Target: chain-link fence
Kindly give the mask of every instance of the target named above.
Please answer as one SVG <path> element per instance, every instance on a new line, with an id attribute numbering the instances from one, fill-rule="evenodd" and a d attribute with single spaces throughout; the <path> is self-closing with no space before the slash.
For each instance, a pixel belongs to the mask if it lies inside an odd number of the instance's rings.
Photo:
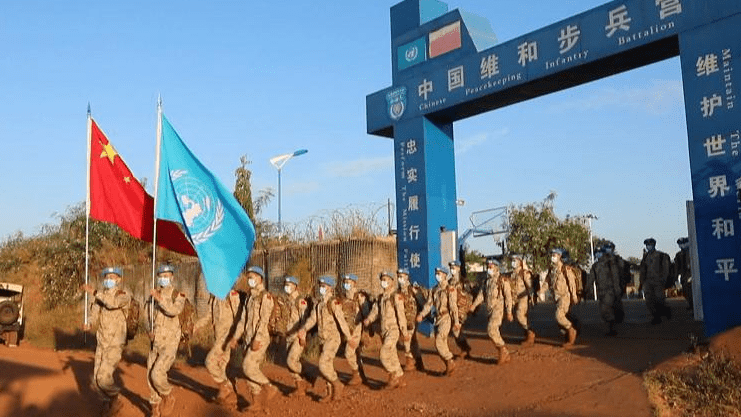
<path id="1" fill-rule="evenodd" d="M 397 268 L 396 238 L 392 236 L 369 239 L 356 239 L 323 241 L 300 245 L 294 245 L 253 251 L 249 264 L 262 267 L 266 274 L 269 290 L 278 291 L 284 286 L 282 279 L 288 275 L 296 276 L 301 282 L 300 289 L 306 293 L 313 288 L 317 278 L 322 275 L 329 275 L 336 278 L 343 274 L 350 273 L 358 276 L 358 287 L 375 295 L 381 292 L 378 274 L 385 270 L 392 272 Z M 176 269 L 174 286 L 188 297 L 194 303 L 198 316 L 206 312 L 209 294 L 197 260 L 176 264 Z M 139 302 L 143 303 L 148 299 L 152 285 L 152 264 L 140 264 L 124 267 L 124 282 Z M 246 289 L 246 284 L 242 278 L 235 286 L 239 289 Z"/>

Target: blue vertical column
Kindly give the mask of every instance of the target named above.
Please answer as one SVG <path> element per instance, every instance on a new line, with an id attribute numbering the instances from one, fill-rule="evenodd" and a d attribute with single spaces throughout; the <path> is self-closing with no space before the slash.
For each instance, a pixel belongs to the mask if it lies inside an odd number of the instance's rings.
<path id="1" fill-rule="evenodd" d="M 452 124 L 439 126 L 424 117 L 419 117 L 397 123 L 394 127 L 397 223 L 397 248 L 399 265 L 409 269 L 411 280 L 429 288 L 434 285 L 434 268 L 440 265 L 440 229 L 455 230 L 457 226 L 455 171 L 452 130 Z"/>
<path id="2" fill-rule="evenodd" d="M 697 237 L 706 337 L 741 324 L 741 227 L 741 103 L 736 95 L 741 82 L 741 14 L 680 34 L 680 52 L 683 77 Z"/>

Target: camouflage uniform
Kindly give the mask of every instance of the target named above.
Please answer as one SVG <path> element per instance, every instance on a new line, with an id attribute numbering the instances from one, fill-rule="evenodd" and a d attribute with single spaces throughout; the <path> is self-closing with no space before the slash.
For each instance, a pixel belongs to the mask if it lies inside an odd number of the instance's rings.
<path id="1" fill-rule="evenodd" d="M 312 308 L 310 316 L 299 331 L 299 338 L 304 340 L 306 333 L 314 327 L 318 326 L 318 335 L 322 348 L 318 362 L 319 371 L 331 386 L 332 398 L 336 400 L 340 397 L 343 385 L 339 379 L 334 367 L 334 359 L 341 343 L 341 333 L 349 334 L 348 326 L 345 321 L 341 302 L 332 296 L 332 290 L 328 289 L 319 302 Z M 326 278 L 320 277 L 319 283 L 326 283 L 328 288 L 334 287 L 334 279 L 330 277 Z M 323 399 L 329 400 L 329 395 Z"/>
<path id="2" fill-rule="evenodd" d="M 231 405 L 236 405 L 236 396 L 233 385 L 226 375 L 226 370 L 230 360 L 232 348 L 242 336 L 244 330 L 245 306 L 238 291 L 232 290 L 224 300 L 212 296 L 209 301 L 209 314 L 193 326 L 197 329 L 204 326 L 209 322 L 213 325 L 215 341 L 205 360 L 205 366 L 212 378 L 219 386 L 218 401 Z"/>
<path id="3" fill-rule="evenodd" d="M 495 345 L 500 351 L 500 358 L 498 363 L 502 364 L 508 361 L 509 356 L 505 347 L 505 343 L 500 334 L 500 328 L 505 310 L 509 319 L 512 319 L 512 293 L 509 281 L 500 274 L 498 268 L 494 272 L 489 274 L 483 289 L 479 293 L 473 303 L 471 308 L 474 309 L 485 301 L 489 318 L 487 328 L 487 333 L 489 337 Z"/>
<path id="4" fill-rule="evenodd" d="M 186 298 L 184 293 L 176 293 L 173 302 L 173 294 L 174 290 L 172 286 L 166 286 L 158 290 L 159 301 L 155 299 L 153 307 L 153 317 L 152 343 L 147 362 L 147 379 L 150 390 L 150 404 L 156 405 L 163 401 L 171 401 L 167 397 L 171 395 L 173 387 L 169 382 L 167 374 L 175 360 L 182 333 L 178 315 L 183 311 Z M 152 311 L 150 307 L 150 324 Z M 148 302 L 151 307 L 152 299 Z"/>
<path id="5" fill-rule="evenodd" d="M 419 308 L 419 304 L 417 300 L 417 292 L 414 287 L 407 282 L 406 285 L 400 285 L 398 290 L 403 299 L 407 331 L 410 337 L 402 340 L 406 359 L 406 364 L 403 370 L 412 371 L 416 365 L 417 369 L 422 369 L 422 357 L 417 336 L 416 327 L 416 318 Z"/>
<path id="6" fill-rule="evenodd" d="M 466 289 L 460 279 L 460 271 L 459 268 L 455 273 L 451 272 L 451 276 L 449 281 L 449 285 L 456 289 L 456 300 L 458 304 L 458 320 L 461 326 L 458 328 L 451 329 L 456 345 L 461 351 L 459 357 L 469 357 L 470 355 L 471 348 L 463 331 L 463 326 L 468 317 L 469 312 L 468 308 L 460 308 L 463 307 L 470 307 L 470 302 L 467 306 L 461 305 L 464 300 L 460 297 L 466 297 L 468 301 L 472 301 L 472 297 Z M 454 266 L 452 262 L 450 266 Z"/>
<path id="7" fill-rule="evenodd" d="M 361 382 L 360 375 L 358 355 L 363 328 L 362 323 L 363 317 L 362 306 L 367 303 L 367 299 L 364 294 L 354 288 L 349 291 L 345 291 L 343 295 L 337 299 L 341 306 L 347 329 L 341 328 L 345 344 L 344 356 L 353 374 L 351 380 L 347 383 L 350 385 L 356 385 Z"/>
<path id="8" fill-rule="evenodd" d="M 94 368 L 92 386 L 96 392 L 103 394 L 105 398 L 111 401 L 118 398 L 121 388 L 115 381 L 113 375 L 121 358 L 123 349 L 126 342 L 126 310 L 132 298 L 130 293 L 118 287 L 114 287 L 103 291 L 96 291 L 93 295 L 94 299 L 91 308 L 90 322 L 94 325 L 97 323 L 96 339 L 97 343 L 95 354 Z"/>
<path id="9" fill-rule="evenodd" d="M 309 312 L 307 299 L 301 296 L 296 289 L 291 294 L 286 295 L 290 300 L 291 313 L 288 325 L 289 335 L 286 339 L 288 347 L 287 364 L 292 376 L 297 383 L 304 380 L 301 376 L 302 370 L 302 365 L 300 360 L 304 347 L 301 343 L 300 339 L 296 336 L 295 331 L 301 327 L 305 322 L 307 318 L 307 313 Z"/>
<path id="10" fill-rule="evenodd" d="M 253 397 L 253 404 L 259 407 L 259 396 L 264 386 L 268 391 L 268 396 L 271 397 L 277 393 L 277 389 L 270 382 L 261 370 L 261 366 L 265 359 L 267 350 L 271 340 L 268 325 L 274 304 L 273 296 L 266 291 L 261 281 L 250 290 L 250 297 L 246 307 L 246 317 L 244 338 L 248 348 L 243 361 L 243 371 L 245 375 Z"/>
<path id="11" fill-rule="evenodd" d="M 674 264 L 676 272 L 679 278 L 683 294 L 689 304 L 688 309 L 693 309 L 694 305 L 693 300 L 692 277 L 691 272 L 691 260 L 689 248 L 689 241 L 686 237 L 677 241 L 681 249 L 676 254 L 674 258 Z"/>
<path id="12" fill-rule="evenodd" d="M 568 318 L 571 314 L 571 307 L 578 303 L 577 282 L 580 278 L 572 267 L 565 265 L 559 258 L 558 262 L 549 270 L 550 285 L 553 292 L 556 304 L 555 318 L 559 326 L 567 332 L 567 339 L 566 346 L 572 345 L 576 336 L 576 331 L 573 327 L 573 322 Z"/>
<path id="13" fill-rule="evenodd" d="M 518 264 L 515 268 L 511 275 L 514 281 L 515 291 L 515 317 L 518 323 L 526 333 L 526 339 L 524 344 L 533 344 L 535 337 L 534 330 L 529 326 L 527 314 L 531 301 L 534 297 L 533 274 L 529 269 Z"/>
<path id="14" fill-rule="evenodd" d="M 380 315 L 381 335 L 383 343 L 380 352 L 380 360 L 384 368 L 390 374 L 389 387 L 392 388 L 400 385 L 399 378 L 404 375 L 400 364 L 396 347 L 401 333 L 403 340 L 409 340 L 410 338 L 407 327 L 407 322 L 404 309 L 404 297 L 396 291 L 393 284 L 389 281 L 389 285 L 384 291 L 378 299 L 377 303 L 366 320 L 366 323 L 373 323 Z"/>
<path id="15" fill-rule="evenodd" d="M 450 375 L 454 366 L 453 355 L 450 351 L 448 345 L 448 338 L 452 327 L 459 327 L 459 318 L 457 302 L 457 294 L 455 288 L 447 284 L 447 279 L 439 283 L 432 289 L 422 310 L 418 315 L 417 320 L 419 321 L 430 313 L 433 307 L 436 309 L 434 324 L 435 332 L 435 346 L 439 355 L 446 363 L 446 373 Z"/>
<path id="16" fill-rule="evenodd" d="M 665 286 L 670 273 L 670 257 L 665 253 L 657 250 L 653 250 L 645 253 L 640 264 L 640 280 L 646 301 L 647 307 L 650 313 L 654 318 L 652 323 L 656 324 L 661 322 L 661 316 L 665 316 L 669 319 L 671 314 L 665 303 Z"/>
<path id="17" fill-rule="evenodd" d="M 587 281 L 586 288 L 590 289 L 594 287 L 593 283 L 596 283 L 600 314 L 603 320 L 608 323 L 609 327 L 608 335 L 615 335 L 614 324 L 622 322 L 624 316 L 624 312 L 622 302 L 622 296 L 623 292 L 621 280 L 621 275 L 625 268 L 625 261 L 619 256 L 609 253 L 603 253 L 594 264 L 589 272 Z"/>

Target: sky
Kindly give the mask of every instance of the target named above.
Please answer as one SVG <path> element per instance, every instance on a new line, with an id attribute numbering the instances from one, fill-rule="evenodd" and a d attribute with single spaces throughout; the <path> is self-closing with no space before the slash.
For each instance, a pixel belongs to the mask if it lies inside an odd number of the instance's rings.
<path id="1" fill-rule="evenodd" d="M 253 189 L 277 188 L 277 170 L 267 161 L 274 156 L 306 148 L 309 152 L 288 162 L 282 172 L 282 222 L 299 223 L 332 210 L 353 206 L 379 208 L 395 196 L 392 140 L 366 134 L 365 96 L 391 85 L 391 62 L 389 10 L 397 1 L 331 2 L 286 0 L 281 2 L 133 0 L 127 2 L 4 0 L 0 22 L 0 241 L 18 232 L 33 236 L 69 207 L 84 201 L 86 189 L 86 109 L 90 102 L 93 117 L 137 177 L 146 178 L 150 192 L 155 169 L 156 101 L 161 95 L 165 115 L 195 155 L 231 190 L 241 155 L 252 161 Z M 644 238 L 655 237 L 658 249 L 672 254 L 677 251 L 676 238 L 687 235 L 685 202 L 692 199 L 686 125 L 679 57 L 460 121 L 454 125 L 457 196 L 466 203 L 458 211 L 459 234 L 471 227 L 470 214 L 481 210 L 542 201 L 549 193 L 556 192 L 555 209 L 558 216 L 594 214 L 593 234 L 614 241 L 622 256 L 640 256 Z M 530 1 L 450 0 L 447 4 L 487 18 L 501 43 L 603 4 L 602 0 Z M 468 245 L 488 255 L 498 252 L 492 237 L 469 238 Z M 277 221 L 276 200 L 264 209 L 263 217 Z"/>

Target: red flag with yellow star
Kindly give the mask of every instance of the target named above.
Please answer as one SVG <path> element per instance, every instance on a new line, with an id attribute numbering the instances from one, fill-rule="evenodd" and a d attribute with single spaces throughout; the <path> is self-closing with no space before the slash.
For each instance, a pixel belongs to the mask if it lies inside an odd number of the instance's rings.
<path id="1" fill-rule="evenodd" d="M 154 213 L 154 200 L 133 175 L 123 160 L 95 122 L 91 119 L 90 155 L 89 214 L 91 218 L 115 224 L 136 238 L 150 243 L 153 239 Z M 196 256 L 195 250 L 178 224 L 160 220 L 157 223 L 157 244 L 172 251 L 188 255 Z"/>

